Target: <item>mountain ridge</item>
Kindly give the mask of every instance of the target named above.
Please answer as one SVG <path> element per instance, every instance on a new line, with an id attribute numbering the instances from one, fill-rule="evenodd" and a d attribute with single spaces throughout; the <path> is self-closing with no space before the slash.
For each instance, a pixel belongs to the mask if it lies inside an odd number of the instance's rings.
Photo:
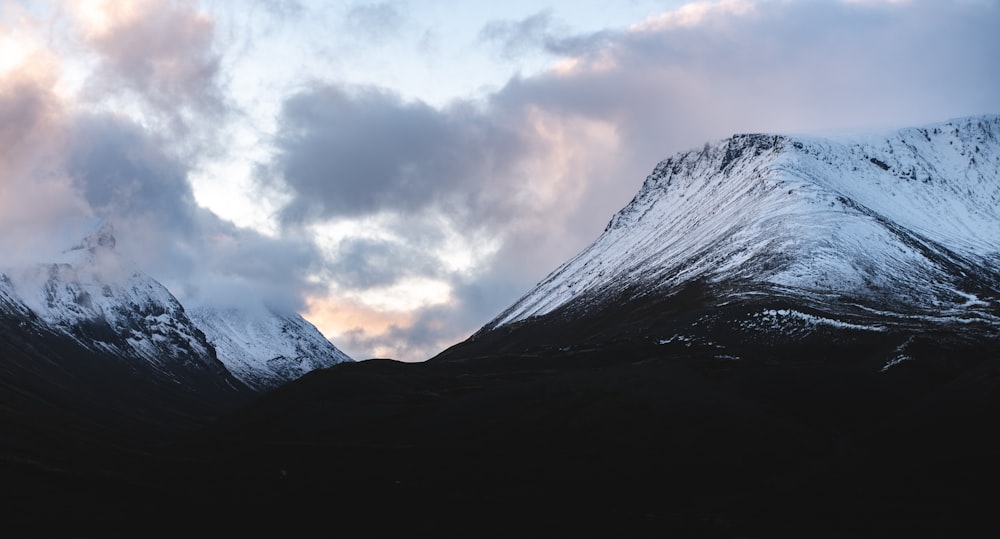
<path id="1" fill-rule="evenodd" d="M 811 298 L 816 305 L 861 304 L 864 311 L 891 304 L 901 319 L 945 313 L 979 318 L 993 325 L 1000 321 L 996 298 L 1000 293 L 1000 185 L 995 174 L 1000 165 L 1000 115 L 986 115 L 897 131 L 881 137 L 830 139 L 757 134 L 737 135 L 695 151 L 683 152 L 659 163 L 631 202 L 616 214 L 598 240 L 555 270 L 519 300 L 481 329 L 487 331 L 566 307 L 582 309 L 604 297 L 619 296 L 630 286 L 639 294 L 682 287 L 686 283 L 703 280 L 709 284 L 741 282 L 744 295 L 755 285 L 768 293 L 790 293 Z"/>

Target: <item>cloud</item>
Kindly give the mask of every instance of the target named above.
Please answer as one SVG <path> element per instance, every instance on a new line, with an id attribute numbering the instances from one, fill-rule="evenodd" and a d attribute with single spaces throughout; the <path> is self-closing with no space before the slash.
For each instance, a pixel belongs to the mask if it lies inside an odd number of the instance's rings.
<path id="1" fill-rule="evenodd" d="M 386 91 L 317 85 L 287 100 L 272 162 L 260 172 L 262 181 L 285 186 L 292 200 L 281 213 L 287 230 L 325 223 L 364 222 L 366 226 L 326 239 L 322 274 L 332 290 L 327 294 L 313 297 L 314 316 L 327 318 L 324 324 L 345 323 L 343 318 L 329 316 L 329 306 L 352 296 L 397 322 L 338 331 L 338 344 L 358 357 L 388 353 L 411 361 L 464 337 L 515 297 L 511 291 L 524 290 L 540 277 L 541 268 L 556 266 L 583 239 L 591 239 L 605 223 L 593 221 L 593 205 L 586 200 L 608 186 L 612 171 L 604 166 L 618 145 L 610 125 L 583 118 L 551 115 L 529 103 L 497 109 L 458 104 L 441 110 L 416 102 L 405 102 Z M 507 270 L 490 278 L 488 289 L 506 291 L 506 296 L 484 293 L 484 272 L 490 264 Z M 404 298 L 404 290 L 425 289 L 411 301 Z M 393 303 L 376 300 L 384 296 L 395 297 Z M 390 307 L 407 301 L 407 308 Z"/>
<path id="2" fill-rule="evenodd" d="M 997 50 L 999 37 L 989 28 L 998 21 L 998 6 L 966 4 L 957 9 L 927 2 L 864 5 L 829 2 L 739 2 L 705 3 L 653 18 L 621 34 L 598 52 L 564 60 L 551 71 L 538 77 L 514 80 L 495 97 L 505 103 L 536 103 L 545 110 L 562 115 L 579 115 L 615 122 L 634 161 L 646 164 L 704 141 L 743 131 L 806 131 L 921 123 L 997 109 L 998 78 L 988 51 Z"/>
<path id="3" fill-rule="evenodd" d="M 262 6 L 268 15 L 282 20 L 298 18 L 305 13 L 305 7 L 297 0 L 256 0 L 257 3 Z"/>
<path id="4" fill-rule="evenodd" d="M 479 33 L 479 41 L 495 47 L 501 58 L 511 60 L 542 51 L 558 56 L 571 56 L 583 54 L 597 49 L 606 44 L 613 35 L 612 31 L 604 31 L 588 34 L 573 35 L 561 25 L 554 22 L 551 10 L 546 10 L 517 21 L 505 20 L 491 21 L 483 26 Z"/>
<path id="5" fill-rule="evenodd" d="M 59 90 L 65 60 L 49 49 L 23 53 L 16 64 L 8 65 L 0 80 L 0 148 L 0 212 L 0 246 L 4 266 L 49 261 L 88 234 L 101 220 L 114 224 L 118 241 L 116 249 L 189 303 L 266 304 L 296 310 L 303 308 L 305 295 L 316 288 L 309 280 L 321 257 L 312 239 L 292 234 L 274 238 L 227 223 L 196 203 L 190 184 L 191 163 L 176 151 L 175 132 L 159 132 L 124 115 L 86 106 Z"/>
<path id="6" fill-rule="evenodd" d="M 154 114 L 163 120 L 166 127 L 180 134 L 190 134 L 192 124 L 207 120 L 217 122 L 226 114 L 225 98 L 219 86 L 220 56 L 213 48 L 214 22 L 209 15 L 199 10 L 196 3 L 190 0 L 92 0 L 74 5 L 84 45 L 97 56 L 98 63 L 89 81 L 91 95 L 96 99 L 125 93 L 141 103 L 147 115 Z"/>
<path id="7" fill-rule="evenodd" d="M 479 326 L 471 321 L 492 319 L 498 306 L 521 292 L 510 285 L 510 278 L 488 274 L 454 281 L 451 297 L 447 302 L 421 306 L 405 310 L 397 310 L 375 307 L 354 299 L 338 295 L 324 297 L 314 296 L 310 297 L 306 316 L 319 326 L 326 328 L 331 339 L 343 350 L 356 359 L 387 357 L 407 361 L 419 361 L 430 358 L 448 346 L 468 337 Z"/>
<path id="8" fill-rule="evenodd" d="M 177 251 L 182 250 L 190 256 L 190 267 L 178 268 L 163 276 L 189 305 L 210 305 L 218 307 L 244 307 L 263 306 L 286 311 L 302 312 L 306 307 L 306 299 L 309 294 L 321 293 L 324 289 L 311 280 L 323 260 L 312 239 L 290 235 L 278 237 L 267 236 L 220 220 L 208 211 L 200 210 L 200 226 L 194 235 L 180 238 L 170 258 L 177 260 Z"/>
<path id="9" fill-rule="evenodd" d="M 191 167 L 167 151 L 161 138 L 127 119 L 106 114 L 86 114 L 71 118 L 66 175 L 71 179 L 73 190 L 92 215 L 115 226 L 118 251 L 169 287 L 186 305 L 248 306 L 265 304 L 276 308 L 298 310 L 303 309 L 305 295 L 316 288 L 309 280 L 322 257 L 311 239 L 290 234 L 274 238 L 226 222 L 196 204 L 188 177 Z"/>
<path id="10" fill-rule="evenodd" d="M 345 27 L 355 35 L 363 36 L 374 42 L 383 42 L 396 36 L 404 25 L 407 19 L 399 7 L 393 3 L 387 2 L 367 3 L 353 5 L 348 11 L 344 20 Z"/>
<path id="11" fill-rule="evenodd" d="M 440 271 L 438 262 L 432 255 L 405 242 L 380 239 L 360 238 L 346 238 L 335 247 L 335 255 L 326 267 L 327 271 L 336 278 L 339 284 L 349 289 L 369 289 L 393 284 L 406 277 L 415 275 L 436 276 Z"/>
<path id="12" fill-rule="evenodd" d="M 51 90 L 55 79 L 52 70 L 43 66 L 20 66 L 4 74 L 0 81 L 0 144 L 5 149 L 0 155 L 0 165 L 8 176 L 24 174 L 27 168 L 33 165 L 43 151 L 50 149 L 53 136 L 58 132 L 62 117 L 62 104 L 56 94 Z"/>
<path id="13" fill-rule="evenodd" d="M 105 114 L 80 116 L 74 119 L 72 137 L 74 142 L 68 159 L 68 172 L 79 186 L 88 203 L 99 214 L 107 218 L 144 218 L 161 226 L 189 232 L 193 225 L 192 209 L 196 206 L 190 184 L 187 180 L 187 167 L 163 151 L 168 144 L 125 118 Z"/>
<path id="14" fill-rule="evenodd" d="M 545 42 L 549 40 L 552 23 L 551 11 L 542 11 L 519 21 L 502 20 L 489 22 L 480 29 L 479 40 L 497 46 L 502 57 L 512 59 L 544 47 Z"/>
<path id="15" fill-rule="evenodd" d="M 52 57 L 42 54 L 32 54 L 0 76 L 0 149 L 0 221 L 0 247 L 5 265 L 34 262 L 38 249 L 55 241 L 76 241 L 74 225 L 90 215 L 90 210 L 80 198 L 74 185 L 64 169 L 64 155 L 68 142 L 66 132 L 67 118 L 63 102 L 53 90 L 56 79 L 56 66 Z"/>
<path id="16" fill-rule="evenodd" d="M 276 138 L 277 156 L 262 173 L 265 181 L 282 180 L 296 196 L 281 214 L 286 222 L 358 217 L 383 212 L 420 212 L 430 207 L 455 209 L 456 216 L 486 218 L 504 204 L 491 183 L 518 156 L 528 152 L 517 128 L 498 118 L 486 117 L 472 107 L 458 105 L 442 111 L 419 102 L 405 102 L 391 92 L 373 88 L 346 89 L 332 85 L 318 85 L 291 97 L 285 102 L 280 130 Z"/>

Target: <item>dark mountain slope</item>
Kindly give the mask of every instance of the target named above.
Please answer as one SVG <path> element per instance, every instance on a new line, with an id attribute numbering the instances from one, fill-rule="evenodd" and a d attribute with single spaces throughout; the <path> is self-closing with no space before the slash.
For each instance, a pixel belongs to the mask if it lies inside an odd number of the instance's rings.
<path id="1" fill-rule="evenodd" d="M 1000 477 L 1000 439 L 993 427 L 1000 402 L 996 384 L 1000 370 L 995 349 L 973 357 L 943 355 L 935 362 L 905 362 L 883 373 L 862 361 L 805 359 L 795 362 L 748 361 L 719 363 L 697 352 L 610 348 L 408 364 L 376 359 L 316 371 L 264 397 L 178 447 L 172 457 L 186 466 L 156 481 L 186 515 L 214 515 L 237 527 L 249 525 L 302 526 L 332 522 L 364 526 L 371 532 L 549 536 L 555 534 L 700 537 L 915 537 L 966 536 L 967 526 L 992 525 L 993 486 Z"/>

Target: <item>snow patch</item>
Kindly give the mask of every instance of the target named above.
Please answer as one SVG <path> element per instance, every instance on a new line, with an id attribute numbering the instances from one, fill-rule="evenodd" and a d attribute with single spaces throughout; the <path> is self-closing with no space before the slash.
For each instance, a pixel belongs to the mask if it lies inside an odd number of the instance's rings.
<path id="1" fill-rule="evenodd" d="M 744 327 L 760 327 L 788 331 L 792 329 L 815 329 L 820 326 L 832 327 L 840 329 L 880 332 L 886 331 L 885 326 L 877 325 L 855 324 L 835 319 L 804 313 L 796 310 L 786 309 L 769 309 L 751 315 L 753 322 Z"/>
<path id="2" fill-rule="evenodd" d="M 892 358 L 888 360 L 880 370 L 883 373 L 892 367 L 901 363 L 913 359 L 905 353 L 906 348 L 912 343 L 914 337 L 910 336 L 907 340 L 894 349 L 893 356 Z"/>

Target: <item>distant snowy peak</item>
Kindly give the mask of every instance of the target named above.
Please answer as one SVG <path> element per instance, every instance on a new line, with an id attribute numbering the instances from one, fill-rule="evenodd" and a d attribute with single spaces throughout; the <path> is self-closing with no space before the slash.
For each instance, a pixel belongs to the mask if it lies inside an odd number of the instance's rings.
<path id="1" fill-rule="evenodd" d="M 93 253 L 99 250 L 112 250 L 116 247 L 116 242 L 113 225 L 109 223 L 103 223 L 94 233 L 88 236 L 79 244 L 67 250 L 66 252 L 79 251 L 83 251 Z"/>
<path id="2" fill-rule="evenodd" d="M 220 361 L 241 381 L 258 390 L 269 390 L 314 370 L 353 360 L 330 342 L 311 324 L 296 313 L 281 313 L 271 310 L 223 309 L 204 307 L 190 309 L 190 315 L 205 333 L 210 343 L 214 346 Z"/>
<path id="3" fill-rule="evenodd" d="M 194 371 L 260 391 L 273 388 L 313 370 L 353 360 L 332 344 L 311 324 L 297 314 L 261 309 L 234 310 L 204 307 L 188 311 L 169 290 L 115 252 L 116 242 L 111 224 L 105 224 L 77 245 L 65 251 L 53 262 L 6 269 L 0 275 L 0 315 L 17 320 L 24 329 L 34 325 L 40 329 L 67 336 L 79 346 L 95 353 L 148 364 L 171 380 L 183 380 Z"/>
<path id="4" fill-rule="evenodd" d="M 1000 279 L 1000 116 L 980 116 L 874 136 L 830 139 L 781 135 L 739 135 L 659 162 L 631 203 L 614 216 L 603 234 L 589 247 L 563 265 L 484 329 L 544 314 L 568 305 L 576 308 L 648 293 L 667 294 L 692 281 L 709 283 L 736 296 L 759 293 L 784 293 L 824 305 L 854 303 L 912 314 L 959 313 L 996 319 Z"/>
<path id="5" fill-rule="evenodd" d="M 139 358 L 162 370 L 169 371 L 179 362 L 185 364 L 195 363 L 212 372 L 224 372 L 203 334 L 187 316 L 178 300 L 162 285 L 119 257 L 114 250 L 115 240 L 110 228 L 105 226 L 78 246 L 63 253 L 58 262 L 38 264 L 6 270 L 4 280 L 7 312 L 35 318 L 49 329 L 66 335 L 88 350 L 128 358 Z"/>

